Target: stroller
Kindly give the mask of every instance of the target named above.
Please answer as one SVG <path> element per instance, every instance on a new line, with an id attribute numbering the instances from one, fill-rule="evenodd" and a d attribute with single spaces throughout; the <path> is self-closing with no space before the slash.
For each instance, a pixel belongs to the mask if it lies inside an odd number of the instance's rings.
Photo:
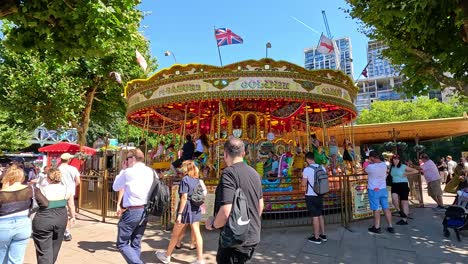
<path id="1" fill-rule="evenodd" d="M 442 223 L 443 227 L 444 236 L 449 238 L 450 234 L 449 228 L 453 229 L 457 237 L 458 241 L 461 241 L 460 234 L 460 230 L 468 230 L 468 192 L 460 191 L 458 193 L 458 204 L 450 206 L 446 209 L 445 216 Z"/>

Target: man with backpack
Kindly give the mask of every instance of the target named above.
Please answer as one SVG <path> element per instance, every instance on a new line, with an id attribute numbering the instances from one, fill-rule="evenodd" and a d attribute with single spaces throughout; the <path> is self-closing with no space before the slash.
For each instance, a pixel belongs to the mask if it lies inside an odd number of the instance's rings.
<path id="1" fill-rule="evenodd" d="M 260 177 L 254 169 L 243 162 L 243 158 L 245 154 L 245 147 L 243 141 L 237 138 L 230 136 L 224 145 L 224 159 L 227 166 L 223 171 L 221 178 L 216 190 L 214 217 L 210 217 L 205 223 L 206 229 L 210 230 L 217 229 L 221 229 L 218 249 L 217 254 L 217 263 L 227 264 L 232 263 L 245 263 L 251 259 L 257 245 L 260 241 L 261 223 L 261 216 L 264 207 L 262 189 Z"/>
<path id="2" fill-rule="evenodd" d="M 126 158 L 122 165 L 122 171 L 116 177 L 113 184 L 113 190 L 116 191 L 124 190 L 122 205 L 124 211 L 118 223 L 118 228 L 117 247 L 125 259 L 127 263 L 143 263 L 140 257 L 141 253 L 141 242 L 147 223 L 145 208 L 148 198 L 148 194 L 153 185 L 154 175 L 154 171 L 144 164 L 144 153 L 139 149 L 133 149 L 128 151 Z"/>
<path id="3" fill-rule="evenodd" d="M 303 176 L 302 185 L 305 190 L 305 198 L 307 209 L 312 216 L 313 224 L 313 235 L 308 238 L 308 241 L 312 243 L 319 244 L 327 241 L 327 237 L 325 234 L 325 227 L 323 213 L 323 195 L 329 191 L 328 182 L 328 175 L 324 168 L 320 165 L 315 163 L 314 152 L 308 152 L 306 155 L 306 160 L 308 165 L 303 171 Z"/>

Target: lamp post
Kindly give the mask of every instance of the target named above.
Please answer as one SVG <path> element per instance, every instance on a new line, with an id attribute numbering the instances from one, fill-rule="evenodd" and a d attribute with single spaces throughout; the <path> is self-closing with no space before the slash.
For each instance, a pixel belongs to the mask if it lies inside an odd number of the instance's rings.
<path id="1" fill-rule="evenodd" d="M 270 42 L 267 42 L 266 45 L 266 58 L 268 58 L 268 49 L 272 47 Z"/>
<path id="2" fill-rule="evenodd" d="M 171 54 L 174 60 L 174 63 L 177 63 L 176 57 L 175 57 L 174 53 L 168 50 L 164 52 L 164 55 L 167 56 L 171 56 Z"/>

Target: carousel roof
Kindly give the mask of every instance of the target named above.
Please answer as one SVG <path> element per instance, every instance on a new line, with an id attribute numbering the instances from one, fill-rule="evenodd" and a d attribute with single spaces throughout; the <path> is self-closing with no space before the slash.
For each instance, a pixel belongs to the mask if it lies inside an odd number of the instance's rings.
<path id="1" fill-rule="evenodd" d="M 289 129 L 300 123 L 305 124 L 307 115 L 311 126 L 319 127 L 322 121 L 330 126 L 349 122 L 356 118 L 357 112 L 353 102 L 357 92 L 352 79 L 340 71 L 330 70 L 307 70 L 297 65 L 283 61 L 275 61 L 271 59 L 249 60 L 220 67 L 200 64 L 175 65 L 167 69 L 163 69 L 147 79 L 139 79 L 129 82 L 125 88 L 128 103 L 127 116 L 130 123 L 156 132 L 165 133 L 174 132 L 184 124 L 190 132 L 199 122 L 206 130 L 210 126 L 212 118 L 219 113 L 221 107 L 222 116 L 228 116 L 232 113 L 238 111 L 258 112 L 265 114 L 270 119 L 272 124 L 281 124 Z"/>

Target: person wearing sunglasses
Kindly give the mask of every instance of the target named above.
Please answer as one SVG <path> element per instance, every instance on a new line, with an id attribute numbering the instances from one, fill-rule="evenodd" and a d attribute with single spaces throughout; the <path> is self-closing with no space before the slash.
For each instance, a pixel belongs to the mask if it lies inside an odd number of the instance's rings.
<path id="1" fill-rule="evenodd" d="M 124 210 L 120 218 L 118 225 L 117 247 L 127 263 L 144 263 L 141 259 L 141 241 L 145 231 L 147 223 L 147 219 L 143 219 L 144 217 L 145 204 L 147 203 L 147 198 L 153 182 L 155 172 L 150 168 L 144 164 L 144 153 L 139 149 L 133 149 L 128 151 L 126 158 L 122 165 L 122 171 L 116 177 L 113 184 L 113 190 L 120 192 L 123 190 L 122 206 Z"/>

